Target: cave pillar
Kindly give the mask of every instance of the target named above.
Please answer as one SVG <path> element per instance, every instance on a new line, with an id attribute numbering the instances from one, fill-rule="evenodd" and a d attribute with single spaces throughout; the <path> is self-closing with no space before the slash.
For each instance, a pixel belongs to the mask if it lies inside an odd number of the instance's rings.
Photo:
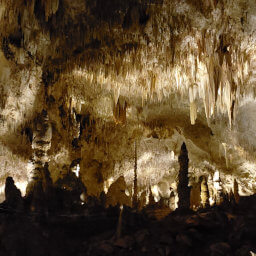
<path id="1" fill-rule="evenodd" d="M 185 143 L 183 143 L 181 147 L 179 158 L 178 158 L 180 166 L 180 169 L 178 177 L 179 182 L 178 185 L 177 190 L 179 199 L 178 204 L 178 209 L 189 209 L 190 207 L 190 189 L 188 186 L 189 181 L 188 174 L 188 162 L 189 164 L 188 152 Z"/>
<path id="2" fill-rule="evenodd" d="M 35 190 L 47 191 L 51 184 L 51 180 L 50 175 L 48 169 L 48 162 L 49 160 L 47 152 L 50 149 L 51 145 L 52 132 L 52 128 L 49 122 L 49 118 L 47 112 L 48 111 L 43 110 L 40 115 L 36 118 L 35 123 L 35 128 L 33 132 L 32 148 L 33 152 L 33 169 L 31 174 L 30 172 L 30 180 L 27 189 L 27 195 L 33 192 L 35 186 L 40 186 L 43 188 Z"/>
<path id="3" fill-rule="evenodd" d="M 207 207 L 211 206 L 210 205 L 209 200 L 209 191 L 206 177 L 204 176 L 202 177 L 201 178 L 201 203 L 204 208 Z"/>

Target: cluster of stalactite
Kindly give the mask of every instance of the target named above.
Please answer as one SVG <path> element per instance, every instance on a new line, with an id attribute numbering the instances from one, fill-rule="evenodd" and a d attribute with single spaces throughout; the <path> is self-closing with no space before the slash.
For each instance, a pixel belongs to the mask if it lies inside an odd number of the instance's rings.
<path id="1" fill-rule="evenodd" d="M 113 115 L 116 123 L 118 123 L 125 124 L 126 122 L 126 112 L 127 104 L 125 100 L 123 101 L 122 102 L 119 98 L 117 102 L 114 106 L 113 109 Z"/>
<path id="2" fill-rule="evenodd" d="M 92 5 L 82 1 L 64 1 L 54 0 L 43 1 L 21 2 L 2 0 L 2 7 L 0 12 L 2 49 L 7 59 L 14 60 L 32 61 L 42 66 L 44 78 L 53 82 L 60 72 L 71 74 L 79 69 L 91 84 L 111 86 L 116 95 L 128 93 L 134 95 L 138 93 L 145 99 L 156 99 L 160 101 L 174 91 L 178 90 L 183 93 L 189 95 L 191 119 L 193 125 L 197 117 L 198 100 L 203 99 L 206 117 L 208 121 L 216 111 L 228 113 L 230 121 L 235 117 L 235 109 L 241 91 L 244 91 L 243 84 L 249 82 L 249 68 L 254 66 L 254 52 L 247 49 L 247 46 L 256 47 L 244 28 L 248 25 L 247 16 L 251 3 L 241 2 L 237 0 L 230 3 L 226 1 L 198 1 L 198 5 L 192 0 L 183 1 L 182 5 L 179 1 L 161 1 L 157 4 L 152 4 L 152 1 L 118 1 L 105 3 L 108 8 L 102 8 L 102 1 L 98 0 Z M 115 103 L 117 105 L 114 116 L 121 122 L 125 122 L 125 107 Z M 235 7 L 242 5 L 240 9 Z"/>

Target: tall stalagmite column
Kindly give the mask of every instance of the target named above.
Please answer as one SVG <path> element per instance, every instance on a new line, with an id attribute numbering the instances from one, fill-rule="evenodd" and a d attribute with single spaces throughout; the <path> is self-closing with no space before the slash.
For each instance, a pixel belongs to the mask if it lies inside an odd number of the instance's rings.
<path id="1" fill-rule="evenodd" d="M 133 208 L 137 208 L 138 204 L 138 197 L 137 193 L 138 195 L 137 179 L 137 143 L 135 139 L 134 148 L 135 152 L 134 159 L 134 187 L 133 200 L 132 204 Z"/>
<path id="2" fill-rule="evenodd" d="M 179 181 L 177 189 L 179 199 L 178 204 L 178 208 L 181 209 L 189 209 L 190 207 L 190 189 L 188 186 L 189 179 L 188 176 L 188 162 L 189 164 L 188 152 L 185 143 L 183 143 L 181 147 L 181 151 L 178 159 L 179 159 L 180 168 L 179 175 L 178 177 Z"/>
<path id="3" fill-rule="evenodd" d="M 31 175 L 29 184 L 27 190 L 27 194 L 31 194 L 37 185 L 41 186 L 40 190 L 44 191 L 51 181 L 48 176 L 48 156 L 47 151 L 51 148 L 52 129 L 49 120 L 48 116 L 47 111 L 43 110 L 36 120 L 35 123 L 35 128 L 33 134 L 32 148 L 33 150 L 33 163 L 34 167 Z"/>

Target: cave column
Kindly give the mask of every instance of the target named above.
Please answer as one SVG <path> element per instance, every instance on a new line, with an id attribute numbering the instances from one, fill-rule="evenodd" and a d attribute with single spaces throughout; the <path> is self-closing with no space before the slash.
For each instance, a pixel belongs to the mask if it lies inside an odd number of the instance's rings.
<path id="1" fill-rule="evenodd" d="M 189 164 L 188 152 L 185 143 L 183 143 L 181 147 L 181 151 L 178 160 L 179 160 L 180 168 L 179 175 L 178 177 L 179 181 L 177 189 L 179 199 L 178 204 L 178 209 L 189 209 L 190 207 L 190 189 L 188 186 L 189 179 L 188 176 L 188 162 Z"/>
<path id="2" fill-rule="evenodd" d="M 34 191 L 34 185 L 40 184 L 46 188 L 49 184 L 45 184 L 49 182 L 48 167 L 48 162 L 49 160 L 47 152 L 50 149 L 51 145 L 52 132 L 52 128 L 49 122 L 49 118 L 47 112 L 48 111 L 43 110 L 40 115 L 36 118 L 35 123 L 35 128 L 33 132 L 32 148 L 33 150 L 33 168 L 27 190 L 27 195 Z"/>

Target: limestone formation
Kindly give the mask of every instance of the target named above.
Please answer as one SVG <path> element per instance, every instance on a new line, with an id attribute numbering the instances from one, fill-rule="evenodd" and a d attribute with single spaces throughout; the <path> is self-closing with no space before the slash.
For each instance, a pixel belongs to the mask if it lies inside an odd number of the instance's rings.
<path id="1" fill-rule="evenodd" d="M 3 172 L 0 187 L 4 185 L 5 176 L 12 176 L 23 194 L 29 180 L 28 195 L 36 183 L 43 188 L 37 191 L 47 191 L 42 168 L 49 161 L 48 171 L 54 182 L 59 179 L 61 169 L 75 159 L 81 159 L 79 177 L 87 187 L 89 195 L 98 197 L 117 177 L 124 176 L 130 191 L 136 191 L 135 182 L 139 190 L 155 186 L 164 181 L 168 190 L 169 185 L 175 181 L 179 169 L 178 164 L 179 145 L 185 140 L 190 150 L 191 171 L 198 178 L 202 175 L 210 176 L 217 169 L 222 175 L 222 186 L 229 191 L 233 182 L 232 177 L 236 177 L 240 193 L 247 195 L 254 193 L 256 176 L 255 156 L 256 138 L 254 131 L 256 127 L 254 85 L 256 78 L 255 6 L 254 0 L 217 1 L 213 0 L 165 0 L 105 0 L 88 1 L 78 0 L 44 0 L 29 1 L 1 0 L 0 18 L 0 168 Z M 137 158 L 137 179 L 133 174 L 133 143 L 135 138 L 140 148 Z M 220 203 L 222 191 L 216 188 L 212 197 L 212 184 L 209 185 L 211 203 Z M 29 173 L 31 169 L 28 164 L 32 159 L 34 165 L 30 181 Z M 193 206 L 198 195 L 192 190 Z M 156 200 L 164 195 L 155 195 Z M 74 171 L 78 174 L 78 167 Z"/>
<path id="2" fill-rule="evenodd" d="M 188 152 L 185 143 L 183 142 L 180 153 L 179 157 L 180 171 L 179 169 L 178 181 L 179 181 L 177 189 L 179 199 L 178 204 L 178 208 L 181 209 L 189 209 L 190 207 L 190 189 L 188 186 L 189 181 L 188 174 L 188 162 L 189 164 Z"/>
<path id="3" fill-rule="evenodd" d="M 12 177 L 8 177 L 6 178 L 5 187 L 5 201 L 8 207 L 12 208 L 14 210 L 18 209 L 20 210 L 22 206 L 22 199 L 20 190 L 15 186 L 14 181 Z"/>
<path id="4" fill-rule="evenodd" d="M 80 204 L 81 200 L 81 195 L 85 196 L 87 191 L 86 188 L 80 178 L 75 175 L 75 172 L 74 174 L 70 168 L 68 172 L 63 178 L 58 179 L 54 184 L 54 187 L 58 190 L 59 198 L 62 202 L 62 205 L 67 208 L 71 207 L 71 206 L 76 204 Z"/>
<path id="5" fill-rule="evenodd" d="M 148 205 L 150 206 L 155 204 L 155 200 L 151 189 L 150 187 L 148 194 L 149 194 L 149 200 Z"/>
<path id="6" fill-rule="evenodd" d="M 138 201 L 138 208 L 141 209 L 139 210 L 144 209 L 142 208 L 146 206 L 147 192 L 145 189 L 141 194 Z"/>
<path id="7" fill-rule="evenodd" d="M 133 193 L 132 204 L 133 208 L 137 208 L 138 204 L 138 192 L 137 175 L 137 143 L 135 140 L 134 145 L 134 179 L 133 186 L 134 190 Z"/>
<path id="8" fill-rule="evenodd" d="M 201 204 L 201 186 L 200 182 L 198 182 L 194 181 L 191 185 L 190 200 L 190 204 L 191 208 L 195 210 L 199 208 Z"/>
<path id="9" fill-rule="evenodd" d="M 234 198 L 236 203 L 239 203 L 240 198 L 239 191 L 239 187 L 237 182 L 235 178 L 234 180 L 233 189 Z"/>
<path id="10" fill-rule="evenodd" d="M 48 163 L 49 159 L 47 153 L 51 146 L 52 130 L 51 125 L 49 122 L 49 118 L 47 112 L 44 109 L 35 121 L 35 129 L 33 133 L 32 147 L 33 151 L 33 163 L 34 167 L 32 171 L 29 184 L 27 188 L 27 195 L 33 192 L 34 186 L 40 183 L 39 187 L 40 186 L 44 186 L 43 190 L 47 190 L 47 188 L 50 184 L 50 175 L 48 172 Z"/>
<path id="11" fill-rule="evenodd" d="M 127 186 L 123 176 L 120 176 L 110 187 L 107 194 L 107 204 L 108 206 L 123 205 L 131 206 L 131 200 L 125 193 Z"/>
<path id="12" fill-rule="evenodd" d="M 176 206 L 176 200 L 175 195 L 173 191 L 171 191 L 169 201 L 169 207 L 171 210 L 175 210 Z"/>
<path id="13" fill-rule="evenodd" d="M 207 182 L 207 178 L 204 176 L 203 176 L 200 178 L 201 182 L 201 203 L 204 208 L 210 206 L 209 199 L 209 191 Z"/>
<path id="14" fill-rule="evenodd" d="M 113 111 L 113 115 L 116 123 L 125 124 L 126 122 L 126 112 L 127 104 L 125 100 L 118 99 L 117 103 L 114 103 Z"/>
<path id="15" fill-rule="evenodd" d="M 214 195 L 215 203 L 218 205 L 222 203 L 224 199 L 224 195 L 222 183 L 220 176 L 219 170 L 218 172 L 217 170 L 214 174 L 213 178 L 214 190 Z"/>

